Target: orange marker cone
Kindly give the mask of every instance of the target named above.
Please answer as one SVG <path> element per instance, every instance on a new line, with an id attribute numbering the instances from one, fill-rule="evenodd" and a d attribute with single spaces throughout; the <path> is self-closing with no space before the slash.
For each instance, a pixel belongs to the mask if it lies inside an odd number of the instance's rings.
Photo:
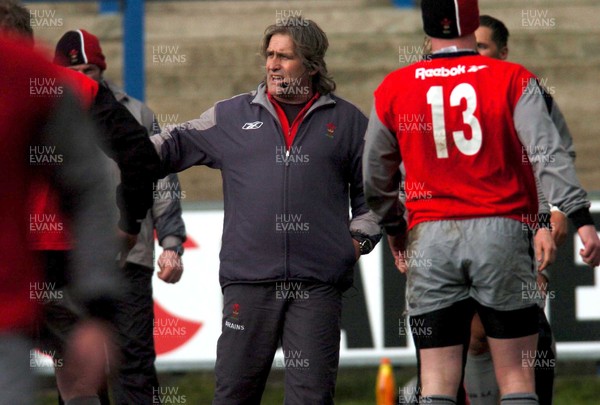
<path id="1" fill-rule="evenodd" d="M 392 367 L 389 358 L 383 358 L 379 369 L 376 384 L 376 405 L 394 405 L 396 400 L 396 385 Z"/>

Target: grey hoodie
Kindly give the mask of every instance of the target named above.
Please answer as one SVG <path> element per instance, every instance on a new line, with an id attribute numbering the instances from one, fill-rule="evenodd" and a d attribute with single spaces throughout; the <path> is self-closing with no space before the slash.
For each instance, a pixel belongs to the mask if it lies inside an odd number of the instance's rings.
<path id="1" fill-rule="evenodd" d="M 127 261 L 150 268 L 154 268 L 154 230 L 156 229 L 159 244 L 164 248 L 181 245 L 186 240 L 186 231 L 182 216 L 180 197 L 186 195 L 181 192 L 177 175 L 172 174 L 157 181 L 153 188 L 153 204 L 142 224 L 136 243 L 127 256 Z M 143 103 L 125 93 L 122 89 L 111 82 L 105 81 L 107 87 L 111 90 L 118 102 L 125 106 L 138 122 L 146 128 L 149 135 L 160 131 L 153 112 Z M 116 164 L 114 164 L 115 183 L 119 181 L 120 173 Z"/>

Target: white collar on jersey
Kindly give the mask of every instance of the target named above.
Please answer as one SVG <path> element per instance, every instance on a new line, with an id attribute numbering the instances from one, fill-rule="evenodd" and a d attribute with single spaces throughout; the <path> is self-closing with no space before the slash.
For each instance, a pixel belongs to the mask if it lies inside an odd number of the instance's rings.
<path id="1" fill-rule="evenodd" d="M 449 46 L 433 52 L 433 54 L 446 53 L 468 52 L 472 52 L 475 50 L 471 49 L 460 49 L 456 46 Z"/>

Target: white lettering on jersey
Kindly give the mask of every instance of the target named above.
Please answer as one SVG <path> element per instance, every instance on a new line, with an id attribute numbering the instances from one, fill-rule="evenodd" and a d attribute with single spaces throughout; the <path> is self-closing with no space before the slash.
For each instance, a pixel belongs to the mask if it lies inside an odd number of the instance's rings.
<path id="1" fill-rule="evenodd" d="M 419 68 L 415 70 L 415 78 L 423 80 L 427 78 L 434 77 L 444 77 L 455 76 L 467 73 L 476 72 L 485 68 L 490 67 L 486 65 L 476 65 L 470 66 L 467 71 L 465 65 L 459 65 L 449 69 L 444 67 L 431 69 Z"/>
<path id="2" fill-rule="evenodd" d="M 419 68 L 415 70 L 415 78 L 418 79 L 424 80 L 431 77 L 445 77 L 461 75 L 466 73 L 466 67 L 463 65 L 459 65 L 449 69 L 444 67 L 431 69 Z"/>

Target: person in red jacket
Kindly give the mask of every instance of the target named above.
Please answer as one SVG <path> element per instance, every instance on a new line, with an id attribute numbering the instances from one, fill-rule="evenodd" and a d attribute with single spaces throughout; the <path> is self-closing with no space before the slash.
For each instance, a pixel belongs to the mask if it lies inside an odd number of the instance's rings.
<path id="1" fill-rule="evenodd" d="M 62 81 L 72 88 L 84 107 L 89 110 L 100 128 L 99 136 L 95 141 L 107 155 L 115 160 L 121 170 L 120 201 L 121 217 L 118 223 L 123 237 L 127 242 L 126 251 L 133 246 L 142 221 L 153 201 L 152 193 L 158 157 L 147 137 L 145 128 L 138 123 L 125 107 L 118 103 L 110 90 L 95 81 L 69 69 L 56 67 Z M 43 176 L 32 179 L 33 185 L 28 204 L 33 231 L 29 233 L 29 247 L 36 251 L 44 251 L 43 259 L 46 267 L 46 283 L 52 290 L 48 294 L 61 295 L 61 301 L 45 305 L 47 316 L 61 322 L 62 327 L 42 328 L 43 348 L 53 354 L 64 367 L 55 367 L 58 387 L 62 397 L 69 401 L 74 390 L 87 396 L 85 404 L 96 404 L 98 399 L 92 397 L 97 391 L 96 381 L 86 373 L 85 360 L 72 358 L 68 361 L 62 357 L 65 341 L 80 315 L 78 306 L 71 303 L 70 296 L 62 287 L 67 281 L 64 271 L 70 259 L 66 253 L 78 241 L 70 235 L 69 224 L 60 203 L 61 199 L 52 185 Z M 28 46 L 34 43 L 28 10 L 16 2 L 4 2 L 0 10 L 0 29 L 5 36 L 23 35 Z M 33 158 L 41 161 L 54 158 L 43 149 L 35 149 Z M 105 308 L 112 316 L 115 308 Z"/>
<path id="2" fill-rule="evenodd" d="M 121 172 L 121 182 L 117 196 L 120 215 L 118 225 L 122 235 L 130 249 L 135 243 L 136 236 L 139 232 L 141 224 L 153 202 L 153 183 L 158 177 L 160 160 L 147 136 L 146 129 L 138 123 L 125 107 L 118 102 L 108 88 L 85 76 L 66 68 L 59 68 L 61 79 L 69 85 L 85 108 L 89 109 L 96 124 L 100 129 L 97 143 L 107 155 L 117 163 Z M 1 3 L 0 12 L 0 33 L 5 37 L 17 37 L 24 44 L 32 47 L 34 42 L 29 11 L 17 1 L 8 0 Z M 43 202 L 38 201 L 41 209 L 43 209 Z M 53 244 L 52 239 L 48 239 L 47 244 Z"/>
<path id="3" fill-rule="evenodd" d="M 32 404 L 35 385 L 31 369 L 39 363 L 39 353 L 30 353 L 32 328 L 39 314 L 39 300 L 48 292 L 40 259 L 28 246 L 27 236 L 37 224 L 29 211 L 27 201 L 33 177 L 44 176 L 59 193 L 62 207 L 72 225 L 73 233 L 78 242 L 68 274 L 72 298 L 93 317 L 74 326 L 66 352 L 65 359 L 87 359 L 83 369 L 69 360 L 65 365 L 65 374 L 84 372 L 93 384 L 99 385 L 104 378 L 105 356 L 110 335 L 106 326 L 100 319 L 106 309 L 112 307 L 118 295 L 119 278 L 113 263 L 117 251 L 113 228 L 105 218 L 115 217 L 111 202 L 107 198 L 109 187 L 107 169 L 95 144 L 97 136 L 91 122 L 83 112 L 57 69 L 42 57 L 33 52 L 27 42 L 8 39 L 0 33 L 0 140 L 0 168 L 3 174 L 0 179 L 0 256 L 0 298 L 3 307 L 0 320 L 0 405 Z M 71 402 L 86 394 L 74 389 L 64 393 Z M 45 159 L 40 159 L 42 150 Z"/>
<path id="4" fill-rule="evenodd" d="M 488 337 L 504 405 L 538 405 L 532 368 L 522 367 L 523 355 L 536 352 L 538 322 L 537 302 L 521 298 L 524 285 L 535 285 L 535 259 L 531 243 L 532 231 L 540 226 L 549 227 L 548 215 L 539 214 L 534 173 L 540 179 L 542 191 L 574 222 L 584 247 L 579 253 L 585 263 L 596 267 L 600 262 L 600 244 L 589 209 L 590 203 L 576 178 L 574 167 L 550 118 L 536 77 L 522 66 L 477 55 L 474 32 L 479 25 L 477 0 L 423 0 L 421 4 L 424 28 L 431 40 L 433 54 L 426 60 L 407 66 L 388 75 L 375 92 L 374 106 L 367 130 L 363 166 L 366 202 L 379 216 L 388 233 L 388 241 L 399 268 L 407 270 L 407 311 L 410 317 L 419 363 L 421 403 L 454 405 L 461 380 L 473 313 L 479 314 Z M 406 195 L 407 223 L 399 199 L 402 162 L 405 167 L 405 190 L 420 190 Z M 542 247 L 543 253 L 552 253 L 554 244 L 548 231 Z M 410 125 L 417 118 L 422 125 Z M 542 263 L 551 262 L 551 254 Z"/>

